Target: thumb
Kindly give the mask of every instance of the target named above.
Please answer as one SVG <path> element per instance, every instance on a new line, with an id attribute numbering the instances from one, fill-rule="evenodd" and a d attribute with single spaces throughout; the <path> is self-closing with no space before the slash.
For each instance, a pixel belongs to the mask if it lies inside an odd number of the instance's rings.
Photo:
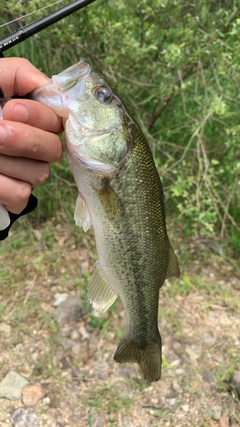
<path id="1" fill-rule="evenodd" d="M 0 89 L 3 93 L 5 97 L 10 97 L 16 95 L 20 96 L 24 96 L 38 87 L 45 84 L 49 81 L 49 78 L 42 73 L 27 60 L 23 58 L 0 58 Z"/>

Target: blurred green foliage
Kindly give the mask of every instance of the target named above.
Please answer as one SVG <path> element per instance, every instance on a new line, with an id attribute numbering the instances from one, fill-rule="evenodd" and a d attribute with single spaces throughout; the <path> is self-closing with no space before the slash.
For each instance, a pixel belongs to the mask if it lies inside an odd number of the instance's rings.
<path id="1" fill-rule="evenodd" d="M 172 214 L 186 235 L 217 236 L 230 239 L 235 250 L 240 252 L 240 196 L 239 192 L 240 180 L 240 123 L 239 118 L 240 96 L 240 6 L 237 0 L 188 1 L 184 0 L 99 0 L 8 51 L 7 55 L 22 56 L 27 58 L 48 75 L 55 74 L 84 57 L 90 60 L 94 68 L 101 72 L 116 89 L 142 128 L 151 146 L 165 189 L 168 213 Z M 11 20 L 49 4 L 49 0 L 24 0 L 18 1 L 10 0 L 2 4 L 2 22 Z M 57 8 L 53 6 L 0 29 L 1 38 L 21 25 L 25 25 Z M 70 179 L 67 167 L 64 162 L 55 172 L 66 180 Z M 56 195 L 56 178 L 54 174 L 45 187 Z M 56 202 L 46 207 L 46 214 L 59 207 Z"/>

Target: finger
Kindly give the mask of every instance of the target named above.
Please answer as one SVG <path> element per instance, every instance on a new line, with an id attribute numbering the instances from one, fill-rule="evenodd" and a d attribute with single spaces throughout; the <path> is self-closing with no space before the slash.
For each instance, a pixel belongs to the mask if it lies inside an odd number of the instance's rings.
<path id="1" fill-rule="evenodd" d="M 0 173 L 12 178 L 29 183 L 31 187 L 36 187 L 42 184 L 46 181 L 49 176 L 50 171 L 49 164 L 45 162 L 23 158 L 7 156 L 0 154 Z"/>
<path id="2" fill-rule="evenodd" d="M 2 120 L 0 122 L 0 153 L 15 157 L 23 157 L 53 163 L 57 161 L 62 157 L 63 149 L 62 142 L 58 135 L 21 123 Z"/>
<path id="3" fill-rule="evenodd" d="M 36 127 L 40 129 L 59 134 L 63 131 L 62 121 L 61 118 L 56 115 L 54 111 L 47 106 L 32 100 L 14 99 L 6 103 L 3 109 L 3 119 L 25 123 L 32 126 Z"/>
<path id="4" fill-rule="evenodd" d="M 0 199 L 0 203 L 4 205 L 11 212 L 17 214 L 21 213 L 27 205 L 29 197 L 31 193 L 31 185 L 28 183 L 14 179 L 15 178 L 10 178 L 4 175 L 0 174 L 0 186 L 1 190 Z"/>
<path id="5" fill-rule="evenodd" d="M 24 96 L 38 87 L 47 83 L 50 80 L 29 62 L 29 61 L 23 58 L 1 58 L 0 65 L 0 88 L 4 94 L 5 97 L 10 97 L 14 95 Z"/>

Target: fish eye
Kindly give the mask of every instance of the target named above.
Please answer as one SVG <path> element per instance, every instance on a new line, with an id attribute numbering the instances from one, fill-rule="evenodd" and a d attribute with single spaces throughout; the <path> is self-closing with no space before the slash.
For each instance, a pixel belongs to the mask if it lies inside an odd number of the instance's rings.
<path id="1" fill-rule="evenodd" d="M 112 101 L 113 95 L 112 91 L 109 87 L 105 86 L 99 86 L 95 91 L 95 96 L 98 101 L 102 103 L 109 103 Z"/>

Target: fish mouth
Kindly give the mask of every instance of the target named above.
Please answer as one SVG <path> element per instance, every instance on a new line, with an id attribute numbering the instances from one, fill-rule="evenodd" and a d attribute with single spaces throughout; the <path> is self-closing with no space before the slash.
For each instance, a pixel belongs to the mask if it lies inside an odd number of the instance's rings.
<path id="1" fill-rule="evenodd" d="M 85 59 L 81 59 L 78 63 L 73 66 L 70 67 L 61 73 L 52 77 L 52 81 L 54 86 L 54 89 L 62 93 L 67 91 L 73 87 L 79 82 L 87 75 L 89 75 L 91 71 L 91 67 L 89 64 Z"/>
<path id="2" fill-rule="evenodd" d="M 49 83 L 36 89 L 32 92 L 30 97 L 48 106 L 54 110 L 59 116 L 64 118 L 68 118 L 69 114 L 69 109 L 67 105 L 70 101 L 76 99 L 76 85 L 78 85 L 77 92 L 77 96 L 79 100 L 84 101 L 88 96 L 84 82 L 88 76 L 91 72 L 91 67 L 88 62 L 84 58 L 74 65 L 70 67 L 58 75 L 54 75 Z"/>

